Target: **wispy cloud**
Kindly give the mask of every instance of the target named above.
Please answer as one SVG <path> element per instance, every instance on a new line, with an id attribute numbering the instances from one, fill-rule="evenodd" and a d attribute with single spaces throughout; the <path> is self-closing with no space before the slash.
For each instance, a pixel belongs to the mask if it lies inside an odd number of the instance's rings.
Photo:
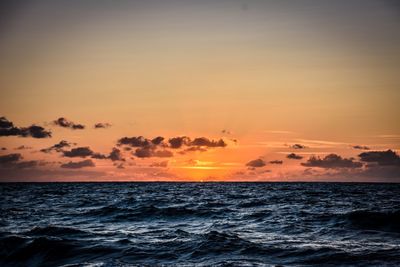
<path id="1" fill-rule="evenodd" d="M 381 134 L 383 135 L 378 135 L 374 137 L 389 139 L 400 139 L 400 134 Z"/>
<path id="2" fill-rule="evenodd" d="M 321 148 L 336 147 L 345 145 L 349 145 L 349 143 L 343 142 L 332 141 L 326 140 L 305 139 L 295 139 L 299 142 L 303 143 L 308 146 L 315 148 Z"/>
<path id="3" fill-rule="evenodd" d="M 266 130 L 262 132 L 265 132 L 263 133 L 278 134 L 295 134 L 295 132 L 283 130 Z"/>
<path id="4" fill-rule="evenodd" d="M 81 130 L 85 129 L 85 125 L 80 124 L 76 123 L 73 122 L 63 117 L 61 117 L 53 121 L 53 124 L 64 128 L 68 128 L 74 130 Z"/>

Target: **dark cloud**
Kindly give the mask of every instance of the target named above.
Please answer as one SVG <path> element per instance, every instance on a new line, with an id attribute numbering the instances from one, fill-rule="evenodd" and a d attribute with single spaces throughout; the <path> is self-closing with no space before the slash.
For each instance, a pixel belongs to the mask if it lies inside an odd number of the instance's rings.
<path id="1" fill-rule="evenodd" d="M 91 158 L 98 159 L 108 159 L 109 157 L 103 154 L 99 153 L 93 153 L 91 156 Z"/>
<path id="2" fill-rule="evenodd" d="M 74 169 L 78 169 L 86 167 L 95 167 L 95 165 L 93 161 L 89 159 L 85 160 L 77 162 L 71 162 L 71 161 L 67 163 L 63 164 L 60 166 L 61 168 Z"/>
<path id="3" fill-rule="evenodd" d="M 334 154 L 330 154 L 328 155 L 321 159 L 321 158 L 315 156 L 311 156 L 305 163 L 301 163 L 301 165 L 308 167 L 315 167 L 331 169 L 342 168 L 359 168 L 363 166 L 363 164 L 359 162 L 355 162 L 353 158 L 342 158 L 341 156 Z"/>
<path id="4" fill-rule="evenodd" d="M 311 168 L 307 168 L 302 177 L 309 176 L 307 179 L 312 180 L 337 181 L 348 182 L 362 181 L 369 182 L 400 182 L 400 165 L 389 165 L 383 166 L 376 164 L 369 164 L 359 168 L 347 168 L 325 169 L 321 172 L 320 170 L 316 170 Z"/>
<path id="5" fill-rule="evenodd" d="M 25 133 L 26 136 L 30 136 L 36 138 L 46 138 L 51 137 L 51 133 L 50 131 L 46 131 L 43 127 L 35 125 L 33 125 L 27 128 L 22 128 Z"/>
<path id="6" fill-rule="evenodd" d="M 10 128 L 0 128 L 0 136 L 15 136 L 26 137 L 24 131 L 22 131 L 22 129 L 16 127 L 12 127 Z"/>
<path id="7" fill-rule="evenodd" d="M 62 152 L 62 149 L 66 147 L 69 147 L 73 144 L 69 142 L 64 140 L 61 140 L 60 142 L 48 148 L 43 149 L 39 150 L 44 153 L 48 153 L 52 151 Z"/>
<path id="8" fill-rule="evenodd" d="M 83 157 L 93 156 L 95 153 L 88 147 L 76 147 L 78 148 L 74 148 L 69 151 L 63 151 L 63 155 L 66 157 L 80 157 L 85 158 Z"/>
<path id="9" fill-rule="evenodd" d="M 142 136 L 137 136 L 139 137 L 124 137 L 118 140 L 117 144 L 120 145 L 128 145 L 134 147 L 147 147 L 151 145 L 151 142 L 147 139 Z"/>
<path id="10" fill-rule="evenodd" d="M 307 148 L 307 146 L 300 144 L 292 144 L 294 145 L 290 146 L 291 148 L 296 149 L 303 149 Z"/>
<path id="11" fill-rule="evenodd" d="M 258 159 L 250 161 L 245 165 L 252 168 L 256 168 L 263 167 L 266 165 L 265 161 L 261 159 Z"/>
<path id="12" fill-rule="evenodd" d="M 151 143 L 155 145 L 159 145 L 163 142 L 164 138 L 164 137 L 159 136 L 157 137 L 152 139 L 151 142 Z"/>
<path id="13" fill-rule="evenodd" d="M 144 148 L 139 148 L 135 150 L 134 155 L 137 157 L 141 158 L 160 157 L 172 157 L 173 155 L 173 153 L 171 151 L 167 150 L 155 150 L 154 148 L 148 147 L 142 147 Z"/>
<path id="14" fill-rule="evenodd" d="M 179 152 L 179 154 L 184 154 L 192 152 L 206 152 L 207 150 L 206 148 L 202 147 L 192 146 L 194 147 L 190 147 Z"/>
<path id="15" fill-rule="evenodd" d="M 13 128 L 14 127 L 13 123 L 4 117 L 0 117 L 0 128 L 3 129 Z"/>
<path id="16" fill-rule="evenodd" d="M 230 135 L 231 133 L 231 131 L 224 129 L 220 132 L 223 134 L 225 134 Z"/>
<path id="17" fill-rule="evenodd" d="M 274 160 L 269 162 L 271 164 L 283 164 L 283 161 L 281 160 Z"/>
<path id="18" fill-rule="evenodd" d="M 143 147 L 145 148 L 137 148 L 134 153 L 135 156 L 141 158 L 145 158 L 152 157 L 152 152 L 154 151 L 150 148 Z"/>
<path id="19" fill-rule="evenodd" d="M 221 139 L 217 141 L 211 140 L 207 138 L 203 137 L 199 137 L 201 138 L 196 138 L 192 141 L 190 142 L 190 146 L 210 147 L 225 147 L 228 145 Z"/>
<path id="20" fill-rule="evenodd" d="M 95 152 L 88 147 L 76 147 L 78 148 L 74 148 L 69 151 L 60 150 L 59 152 L 62 152 L 64 157 L 82 157 L 80 158 L 90 157 L 94 159 L 109 159 L 112 161 L 125 161 L 120 150 L 117 148 L 113 148 L 109 155 L 107 155 L 100 153 Z"/>
<path id="21" fill-rule="evenodd" d="M 13 123 L 9 121 L 4 117 L 0 117 L 0 136 L 15 136 L 24 137 L 43 138 L 47 138 L 51 137 L 51 132 L 47 130 L 40 126 L 34 125 L 32 125 L 28 127 L 15 127 Z"/>
<path id="22" fill-rule="evenodd" d="M 73 146 L 73 144 L 65 140 L 61 140 L 58 144 L 53 145 L 52 147 L 56 149 L 61 149 L 65 147 L 70 147 L 72 144 Z"/>
<path id="23" fill-rule="evenodd" d="M 113 161 L 125 161 L 125 159 L 124 159 L 120 150 L 116 148 L 113 148 L 111 152 L 108 157 L 110 159 Z"/>
<path id="24" fill-rule="evenodd" d="M 299 160 L 303 158 L 302 156 L 294 153 L 291 153 L 287 155 L 288 160 L 289 159 L 292 159 Z"/>
<path id="25" fill-rule="evenodd" d="M 50 138 L 51 136 L 51 132 L 44 129 L 43 127 L 35 125 L 32 125 L 26 128 L 19 128 L 19 136 L 24 137 L 30 137 L 28 136 L 35 138 Z"/>
<path id="26" fill-rule="evenodd" d="M 14 167 L 20 169 L 24 169 L 37 167 L 38 166 L 40 162 L 35 160 L 30 160 L 32 161 L 24 161 L 16 163 Z"/>
<path id="27" fill-rule="evenodd" d="M 352 148 L 362 150 L 369 150 L 370 148 L 366 146 L 357 145 L 353 145 L 355 146 L 352 146 Z"/>
<path id="28" fill-rule="evenodd" d="M 361 173 L 361 177 L 370 177 L 374 180 L 382 181 L 382 179 L 383 179 L 390 182 L 399 182 L 400 180 L 400 165 L 384 165 L 386 166 L 378 165 L 370 165 Z"/>
<path id="29" fill-rule="evenodd" d="M 13 169 L 24 169 L 31 168 L 35 167 L 39 165 L 39 161 L 34 160 L 28 161 L 20 161 L 24 158 L 18 153 L 14 153 L 12 154 L 11 154 L 0 156 L 0 168 Z"/>
<path id="30" fill-rule="evenodd" d="M 391 150 L 386 150 L 388 151 L 376 151 L 364 152 L 358 155 L 360 157 L 361 161 L 375 163 L 382 166 L 400 166 L 400 156 L 395 152 Z"/>
<path id="31" fill-rule="evenodd" d="M 108 128 L 112 126 L 110 123 L 96 123 L 94 126 L 95 130 L 96 129 Z"/>
<path id="32" fill-rule="evenodd" d="M 180 149 L 184 147 L 187 147 L 185 151 L 178 152 L 184 154 L 185 152 L 196 151 L 206 151 L 205 147 L 206 148 L 225 147 L 227 145 L 223 139 L 217 140 L 211 140 L 205 137 L 196 138 L 192 140 L 186 136 L 173 137 L 164 142 L 165 138 L 161 136 L 156 137 L 152 139 L 148 139 L 142 136 L 135 137 L 124 137 L 118 140 L 117 143 L 118 147 L 123 145 L 132 147 L 143 148 L 141 149 L 137 149 L 135 153 L 140 157 L 148 157 L 154 153 L 158 153 L 156 149 L 159 148 L 165 148 Z M 160 152 L 160 155 L 167 155 L 171 154 L 171 152 Z"/>
<path id="33" fill-rule="evenodd" d="M 20 161 L 18 160 L 22 159 L 22 155 L 18 153 L 12 153 L 14 154 L 9 154 L 1 156 L 0 157 L 0 165 L 8 164 L 10 163 Z"/>
<path id="34" fill-rule="evenodd" d="M 170 145 L 170 147 L 176 149 L 180 148 L 184 145 L 188 144 L 190 141 L 190 139 L 188 137 L 184 136 L 180 137 L 178 137 L 170 138 L 168 141 Z"/>
<path id="35" fill-rule="evenodd" d="M 85 128 L 85 126 L 81 124 L 77 124 L 63 117 L 61 117 L 56 120 L 53 121 L 54 124 L 61 127 L 66 128 L 72 129 L 75 130 L 81 130 Z"/>

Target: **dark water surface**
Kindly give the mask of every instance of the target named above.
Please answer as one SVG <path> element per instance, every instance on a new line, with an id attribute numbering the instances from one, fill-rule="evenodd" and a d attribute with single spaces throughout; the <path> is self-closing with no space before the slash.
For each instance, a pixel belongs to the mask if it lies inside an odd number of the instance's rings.
<path id="1" fill-rule="evenodd" d="M 347 184 L 325 183 L 58 183 L 16 184 L 0 184 L 0 266 L 157 266 L 162 265 L 185 266 L 276 266 L 307 266 L 312 265 L 335 266 L 345 265 L 372 266 L 400 266 L 400 184 Z"/>

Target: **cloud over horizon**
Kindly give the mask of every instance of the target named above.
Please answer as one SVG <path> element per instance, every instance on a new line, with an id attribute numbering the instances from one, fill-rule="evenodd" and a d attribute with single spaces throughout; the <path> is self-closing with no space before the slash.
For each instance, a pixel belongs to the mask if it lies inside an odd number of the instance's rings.
<path id="1" fill-rule="evenodd" d="M 359 168 L 363 166 L 363 164 L 359 162 L 355 162 L 353 158 L 343 158 L 340 156 L 336 154 L 329 154 L 323 158 L 312 156 L 305 163 L 301 163 L 302 166 L 309 167 L 316 167 L 329 169 L 344 168 Z"/>
<path id="2" fill-rule="evenodd" d="M 93 156 L 95 153 L 88 147 L 76 147 L 78 148 L 74 148 L 69 151 L 63 151 L 63 155 L 66 157 L 80 157 L 85 158 L 83 157 Z"/>
<path id="3" fill-rule="evenodd" d="M 254 159 L 256 160 L 252 160 L 246 163 L 246 166 L 254 168 L 260 168 L 266 166 L 266 162 L 262 159 Z"/>
<path id="4" fill-rule="evenodd" d="M 400 157 L 394 150 L 374 151 L 366 151 L 357 155 L 354 150 L 369 150 L 367 145 L 351 145 L 351 143 L 341 143 L 343 147 L 337 147 L 322 151 L 320 147 L 313 147 L 313 152 L 305 152 L 293 153 L 276 151 L 274 147 L 267 148 L 268 158 L 273 157 L 278 159 L 267 161 L 262 157 L 246 162 L 243 157 L 235 158 L 232 153 L 237 149 L 241 149 L 239 145 L 225 150 L 229 159 L 223 160 L 214 158 L 221 155 L 217 150 L 227 147 L 228 143 L 222 138 L 213 139 L 204 136 L 196 137 L 190 137 L 186 135 L 167 137 L 160 135 L 150 138 L 142 136 L 125 136 L 110 142 L 109 152 L 104 152 L 104 146 L 98 151 L 90 146 L 82 145 L 77 146 L 77 142 L 87 142 L 97 131 L 92 131 L 64 133 L 66 140 L 60 138 L 59 132 L 54 133 L 60 141 L 51 145 L 48 140 L 24 140 L 24 144 L 13 143 L 6 149 L 17 150 L 22 153 L 5 154 L 4 150 L 0 150 L 0 163 L 1 175 L 6 174 L 13 178 L 11 171 L 17 172 L 38 171 L 38 173 L 60 169 L 69 169 L 74 171 L 78 169 L 98 167 L 114 174 L 122 175 L 122 169 L 128 173 L 134 173 L 138 168 L 143 171 L 142 177 L 152 176 L 154 171 L 160 168 L 180 174 L 178 169 L 191 171 L 200 173 L 205 170 L 211 171 L 216 170 L 221 171 L 230 170 L 234 173 L 240 173 L 240 169 L 244 170 L 244 175 L 238 176 L 258 180 L 267 179 L 290 174 L 290 169 L 297 170 L 301 166 L 309 168 L 307 174 L 310 179 L 324 175 L 328 177 L 338 177 L 338 175 L 358 177 L 361 181 L 364 177 L 388 177 L 393 180 L 400 176 Z M 32 137 L 37 139 L 51 137 L 51 132 L 40 126 L 34 125 L 27 127 L 15 127 L 13 123 L 4 117 L 0 117 L 0 132 L 22 137 Z M 204 165 L 197 169 L 186 168 L 185 163 L 189 155 L 196 162 L 219 162 L 217 167 Z M 292 142 L 279 141 L 280 144 L 295 150 L 300 150 L 308 148 L 300 139 L 292 139 Z M 75 130 L 84 128 L 75 123 L 64 118 L 59 118 L 57 126 Z M 348 154 L 359 157 L 359 161 L 350 156 L 343 157 L 335 153 L 329 153 L 335 149 L 340 152 L 346 149 Z M 315 153 L 327 155 L 323 157 L 312 156 L 304 162 L 294 161 L 303 159 L 305 154 Z M 291 161 L 285 161 L 285 165 L 281 166 L 284 162 L 280 157 L 281 153 L 286 153 L 286 158 L 295 160 Z M 108 123 L 97 123 L 99 128 L 107 128 Z M 40 151 L 45 154 L 41 160 L 35 153 Z M 43 148 L 35 150 L 41 142 L 48 145 Z M 161 161 L 152 161 L 156 159 L 162 160 L 164 158 L 169 160 Z M 263 167 L 273 165 L 271 170 Z M 208 151 L 215 151 L 215 153 L 205 153 Z M 247 149 L 245 141 L 243 147 Z M 103 131 L 101 138 L 105 137 Z"/>
<path id="5" fill-rule="evenodd" d="M 95 123 L 95 125 L 93 127 L 96 129 L 101 129 L 110 128 L 112 125 L 109 123 Z"/>
<path id="6" fill-rule="evenodd" d="M 379 165 L 384 166 L 388 166 L 392 165 L 396 166 L 400 166 L 400 157 L 395 151 L 388 149 L 390 150 L 382 151 L 376 151 L 364 152 L 360 154 L 359 155 L 361 161 L 372 163 L 376 163 Z"/>
<path id="7" fill-rule="evenodd" d="M 5 169 L 15 169 L 13 170 L 24 169 L 33 168 L 41 164 L 41 165 L 45 165 L 47 163 L 35 160 L 26 161 L 22 161 L 23 157 L 20 153 L 11 153 L 13 154 L 9 154 L 0 156 L 0 168 Z"/>
<path id="8" fill-rule="evenodd" d="M 61 168 L 74 169 L 78 169 L 88 167 L 95 167 L 95 165 L 93 161 L 89 159 L 85 160 L 76 162 L 69 161 L 71 162 L 65 163 L 60 165 Z"/>
<path id="9" fill-rule="evenodd" d="M 102 154 L 97 152 L 94 152 L 91 148 L 86 146 L 87 147 L 79 147 L 73 148 L 70 150 L 64 150 L 58 151 L 62 153 L 64 157 L 71 157 L 69 158 L 78 157 L 83 158 L 90 157 L 94 159 L 101 159 L 99 160 L 105 159 L 109 159 L 112 161 L 125 161 L 121 152 L 122 151 L 117 148 L 112 148 L 112 151 L 107 155 Z"/>
<path id="10" fill-rule="evenodd" d="M 15 127 L 13 123 L 4 117 L 0 117 L 0 136 L 9 136 L 28 137 L 39 138 L 37 139 L 44 138 L 50 138 L 52 135 L 51 131 L 47 130 L 40 126 L 34 124 L 28 127 Z"/>
<path id="11" fill-rule="evenodd" d="M 287 155 L 287 158 L 290 159 L 300 160 L 304 157 L 303 156 L 293 153 L 291 153 Z"/>
<path id="12" fill-rule="evenodd" d="M 157 150 L 153 147 L 145 147 L 141 148 L 137 148 L 133 154 L 134 155 L 139 158 L 161 157 L 172 157 L 173 155 L 173 153 L 171 151 L 163 149 L 164 150 Z"/>
<path id="13" fill-rule="evenodd" d="M 64 128 L 68 128 L 74 130 L 81 130 L 85 129 L 85 125 L 75 123 L 63 117 L 61 117 L 53 121 L 53 124 Z"/>
<path id="14" fill-rule="evenodd" d="M 167 142 L 164 142 L 165 138 L 161 136 L 158 136 L 152 139 L 149 139 L 142 136 L 136 136 L 132 137 L 124 137 L 120 138 L 117 142 L 117 146 L 126 146 L 136 148 L 136 149 L 133 153 L 133 155 L 140 158 L 159 157 L 171 157 L 175 154 L 171 151 L 167 149 L 177 150 L 182 149 L 178 154 L 185 154 L 191 152 L 199 151 L 203 152 L 207 151 L 207 148 L 222 148 L 227 146 L 226 142 L 222 139 L 217 140 L 213 140 L 205 137 L 199 137 L 192 140 L 190 137 L 184 136 L 173 137 L 168 139 Z M 129 151 L 131 149 L 125 149 Z"/>
<path id="15" fill-rule="evenodd" d="M 49 153 L 53 151 L 60 152 L 62 152 L 62 149 L 67 147 L 71 147 L 73 144 L 65 140 L 62 140 L 58 143 L 53 145 L 53 146 L 39 150 L 44 153 Z"/>

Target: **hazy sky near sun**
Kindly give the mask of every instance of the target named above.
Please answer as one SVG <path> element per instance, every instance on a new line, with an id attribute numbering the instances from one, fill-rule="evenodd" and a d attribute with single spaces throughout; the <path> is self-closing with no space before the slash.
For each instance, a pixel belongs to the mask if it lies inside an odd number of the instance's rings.
<path id="1" fill-rule="evenodd" d="M 37 150 L 53 145 L 61 140 L 67 140 L 81 146 L 89 146 L 94 150 L 109 151 L 121 137 L 142 135 L 150 139 L 160 135 L 167 139 L 176 136 L 203 137 L 218 140 L 223 137 L 228 146 L 210 151 L 169 159 L 168 166 L 179 165 L 181 169 L 169 167 L 168 171 L 176 175 L 194 164 L 209 167 L 216 162 L 226 170 L 222 175 L 216 171 L 209 174 L 182 173 L 200 179 L 209 177 L 227 177 L 230 170 L 242 174 L 249 171 L 245 166 L 246 162 L 264 156 L 266 161 L 282 158 L 293 151 L 288 148 L 295 143 L 305 144 L 307 150 L 303 162 L 312 154 L 323 156 L 333 152 L 348 157 L 358 157 L 352 146 L 361 144 L 380 150 L 400 149 L 400 4 L 396 1 L 361 0 L 331 1 L 326 0 L 278 1 L 189 1 L 70 1 L 1 1 L 0 9 L 0 114 L 19 126 L 27 126 L 33 123 L 52 129 L 52 138 L 39 139 L 4 136 L 0 138 L 0 146 L 7 148 L 2 155 L 23 144 Z M 55 127 L 51 122 L 61 116 L 86 125 L 104 121 L 113 125 L 107 129 L 95 130 L 89 127 L 82 131 Z M 283 170 L 275 171 L 275 166 L 257 175 L 279 178 L 287 177 Z M 280 169 L 303 172 L 305 167 L 286 160 Z M 114 168 L 111 172 L 121 172 L 128 177 L 136 168 L 132 165 L 131 170 Z M 23 158 L 41 160 L 41 153 L 30 153 Z M 317 142 L 331 142 L 329 149 L 319 147 Z M 144 172 L 143 177 L 152 178 L 153 169 Z M 62 157 L 52 154 L 50 158 L 63 161 Z M 96 171 L 105 163 L 96 163 Z"/>

